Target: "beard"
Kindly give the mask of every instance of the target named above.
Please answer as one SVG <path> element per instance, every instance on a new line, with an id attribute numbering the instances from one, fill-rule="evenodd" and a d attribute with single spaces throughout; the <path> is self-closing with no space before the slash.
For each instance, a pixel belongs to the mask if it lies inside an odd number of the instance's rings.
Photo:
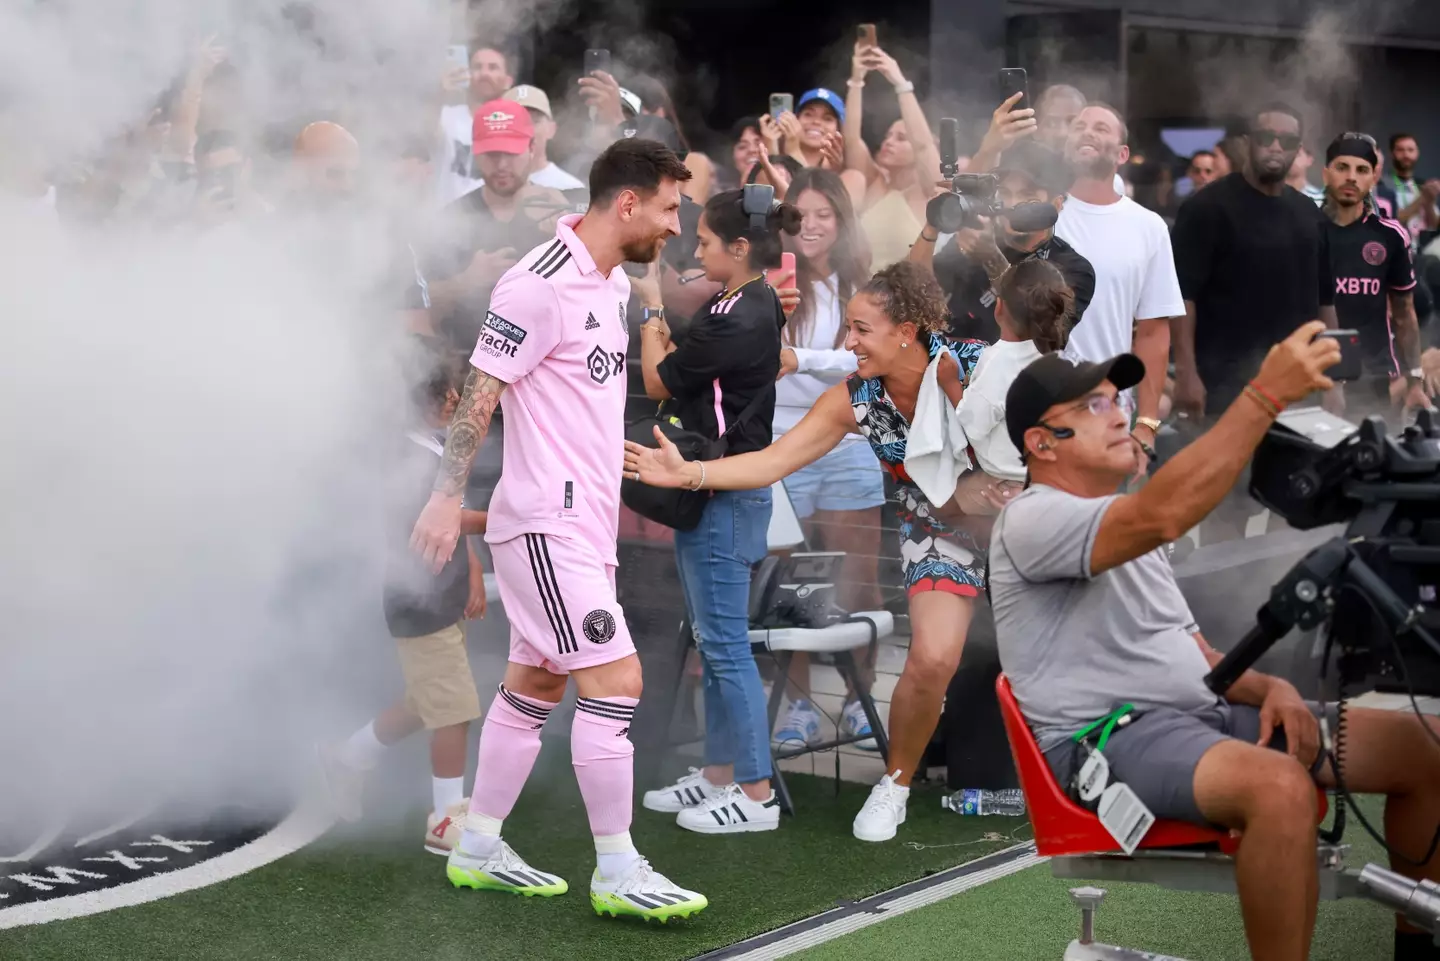
<path id="1" fill-rule="evenodd" d="M 654 262 L 659 256 L 665 238 L 661 236 L 631 242 L 621 246 L 621 253 L 626 261 L 646 264 Z"/>
<path id="2" fill-rule="evenodd" d="M 1111 179 L 1119 169 L 1118 149 L 1105 146 L 1097 147 L 1094 156 L 1082 157 L 1067 157 L 1074 172 L 1080 176 L 1097 180 Z"/>

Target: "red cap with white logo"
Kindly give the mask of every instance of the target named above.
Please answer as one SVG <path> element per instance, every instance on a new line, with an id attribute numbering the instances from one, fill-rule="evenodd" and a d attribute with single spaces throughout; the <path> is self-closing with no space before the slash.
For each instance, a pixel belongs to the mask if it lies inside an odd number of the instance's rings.
<path id="1" fill-rule="evenodd" d="M 474 154 L 492 153 L 523 154 L 529 152 L 534 134 L 533 122 L 527 110 L 519 104 L 509 100 L 493 100 L 476 109 L 473 120 L 472 141 Z"/>

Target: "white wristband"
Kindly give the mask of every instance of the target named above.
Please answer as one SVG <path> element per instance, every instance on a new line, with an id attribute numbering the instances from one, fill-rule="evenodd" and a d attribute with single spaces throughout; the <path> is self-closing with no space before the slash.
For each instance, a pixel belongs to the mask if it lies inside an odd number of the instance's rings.
<path id="1" fill-rule="evenodd" d="M 914 83 L 909 81 L 903 82 L 905 83 L 895 85 L 894 88 L 896 94 L 902 94 L 914 92 L 915 87 Z"/>
<path id="2" fill-rule="evenodd" d="M 865 80 L 848 79 L 847 82 L 847 87 L 854 89 L 859 89 L 865 86 Z"/>

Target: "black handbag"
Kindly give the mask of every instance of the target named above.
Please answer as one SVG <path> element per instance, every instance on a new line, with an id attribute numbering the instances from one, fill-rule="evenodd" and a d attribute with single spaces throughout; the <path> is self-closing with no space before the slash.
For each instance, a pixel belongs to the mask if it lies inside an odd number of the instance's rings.
<path id="1" fill-rule="evenodd" d="M 675 445 L 686 461 L 721 459 L 727 452 L 729 435 L 754 415 L 767 393 L 763 387 L 751 400 L 736 419 L 719 438 L 713 440 L 698 432 L 687 429 L 673 422 L 665 413 L 666 404 L 662 403 L 655 415 L 640 418 L 626 425 L 626 440 L 652 449 L 657 447 L 653 431 L 657 425 L 669 441 Z M 690 531 L 698 526 L 713 491 L 653 487 L 626 476 L 621 483 L 621 500 L 624 505 L 642 517 L 680 531 Z"/>

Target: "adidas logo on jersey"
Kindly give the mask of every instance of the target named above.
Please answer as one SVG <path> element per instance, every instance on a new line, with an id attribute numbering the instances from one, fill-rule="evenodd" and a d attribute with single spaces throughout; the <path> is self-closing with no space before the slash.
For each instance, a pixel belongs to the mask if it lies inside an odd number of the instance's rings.
<path id="1" fill-rule="evenodd" d="M 588 314 L 584 330 L 589 331 L 597 329 L 601 326 L 592 313 Z"/>

